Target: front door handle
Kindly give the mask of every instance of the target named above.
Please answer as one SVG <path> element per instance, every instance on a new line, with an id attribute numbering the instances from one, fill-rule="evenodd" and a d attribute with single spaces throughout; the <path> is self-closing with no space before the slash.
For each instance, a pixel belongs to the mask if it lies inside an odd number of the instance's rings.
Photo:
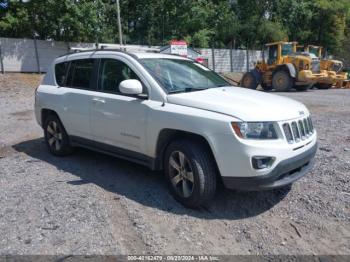
<path id="1" fill-rule="evenodd" d="M 95 103 L 106 103 L 104 99 L 98 98 L 94 98 L 92 99 L 93 103 L 97 104 Z"/>

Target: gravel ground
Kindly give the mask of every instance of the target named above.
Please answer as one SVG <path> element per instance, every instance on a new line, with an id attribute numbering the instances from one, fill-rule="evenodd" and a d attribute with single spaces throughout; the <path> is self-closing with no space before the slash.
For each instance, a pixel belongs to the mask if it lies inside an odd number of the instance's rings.
<path id="1" fill-rule="evenodd" d="M 301 93 L 295 92 L 280 94 L 304 102 L 312 112 L 314 123 L 319 135 L 319 146 L 316 165 L 312 172 L 287 189 L 265 192 L 239 192 L 220 189 L 216 197 L 207 207 L 200 210 L 191 210 L 183 207 L 170 196 L 160 173 L 155 173 L 141 166 L 97 153 L 81 149 L 71 156 L 60 158 L 50 155 L 44 145 L 41 128 L 35 122 L 33 113 L 34 89 L 41 77 L 37 75 L 9 74 L 0 76 L 0 255 L 11 254 L 84 254 L 242 254 L 321 254 L 350 254 L 350 90 L 313 90 Z"/>

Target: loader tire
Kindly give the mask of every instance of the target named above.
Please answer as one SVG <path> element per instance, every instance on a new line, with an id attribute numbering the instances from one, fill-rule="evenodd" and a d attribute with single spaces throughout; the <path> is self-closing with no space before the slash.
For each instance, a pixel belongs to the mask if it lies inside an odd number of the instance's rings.
<path id="1" fill-rule="evenodd" d="M 241 81 L 241 85 L 246 88 L 252 89 L 256 89 L 258 85 L 258 81 L 255 76 L 252 72 L 246 72 L 243 76 Z"/>
<path id="2" fill-rule="evenodd" d="M 279 70 L 273 74 L 272 81 L 272 88 L 276 90 L 278 92 L 284 92 L 288 91 L 292 88 L 294 84 L 294 80 L 287 71 L 283 70 Z"/>
<path id="3" fill-rule="evenodd" d="M 261 86 L 264 91 L 269 91 L 273 89 L 271 85 L 268 85 L 264 83 L 261 83 Z"/>
<path id="4" fill-rule="evenodd" d="M 311 88 L 312 85 L 298 85 L 300 86 L 295 86 L 295 89 L 298 91 L 306 91 Z"/>
<path id="5" fill-rule="evenodd" d="M 315 87 L 317 87 L 319 89 L 330 89 L 332 86 L 332 84 L 328 84 L 318 83 L 320 84 L 316 84 Z"/>

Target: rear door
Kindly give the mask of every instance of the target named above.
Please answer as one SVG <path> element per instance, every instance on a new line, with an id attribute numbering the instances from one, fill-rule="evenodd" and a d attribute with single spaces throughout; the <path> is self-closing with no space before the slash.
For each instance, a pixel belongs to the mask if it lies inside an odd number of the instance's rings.
<path id="1" fill-rule="evenodd" d="M 63 108 L 62 121 L 69 135 L 84 138 L 91 138 L 90 121 L 90 104 L 92 96 L 96 87 L 94 83 L 94 79 L 96 72 L 97 59 L 80 59 L 71 61 L 69 67 L 66 84 L 61 90 L 63 98 Z"/>

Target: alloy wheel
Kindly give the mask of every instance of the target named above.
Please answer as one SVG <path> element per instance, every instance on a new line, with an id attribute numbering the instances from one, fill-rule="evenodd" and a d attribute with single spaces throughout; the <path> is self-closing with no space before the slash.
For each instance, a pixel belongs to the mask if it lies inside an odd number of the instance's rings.
<path id="1" fill-rule="evenodd" d="M 190 162 L 184 153 L 179 151 L 175 151 L 171 153 L 169 160 L 169 171 L 171 183 L 174 188 L 178 194 L 182 197 L 186 198 L 190 197 L 193 191 L 194 185 L 194 178 L 193 171 L 191 167 Z"/>
<path id="2" fill-rule="evenodd" d="M 63 136 L 62 131 L 59 126 L 55 121 L 50 121 L 48 125 L 47 126 L 47 140 L 50 147 L 56 151 L 58 151 L 60 150 L 62 146 L 62 142 Z"/>

